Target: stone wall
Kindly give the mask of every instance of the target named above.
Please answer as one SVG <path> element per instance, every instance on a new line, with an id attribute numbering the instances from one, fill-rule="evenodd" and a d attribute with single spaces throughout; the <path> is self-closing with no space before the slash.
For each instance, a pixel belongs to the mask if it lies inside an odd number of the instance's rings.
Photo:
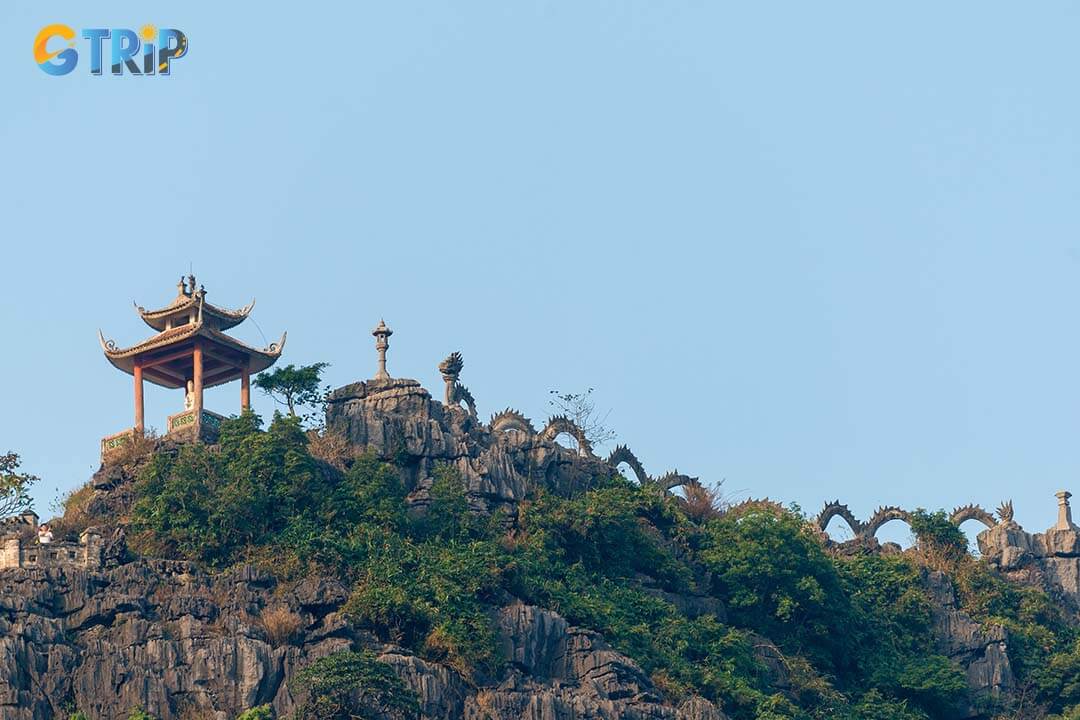
<path id="1" fill-rule="evenodd" d="M 70 567 L 93 569 L 101 567 L 103 543 L 101 537 L 96 531 L 91 530 L 82 532 L 78 542 L 56 542 L 41 544 L 36 539 L 23 536 L 10 536 L 0 539 L 0 569 L 11 568 L 41 568 Z"/>

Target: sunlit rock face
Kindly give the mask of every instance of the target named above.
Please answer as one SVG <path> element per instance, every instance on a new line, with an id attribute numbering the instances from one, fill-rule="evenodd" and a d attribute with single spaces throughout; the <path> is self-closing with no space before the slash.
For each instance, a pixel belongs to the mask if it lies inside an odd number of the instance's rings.
<path id="1" fill-rule="evenodd" d="M 371 450 L 382 459 L 396 463 L 402 469 L 412 504 L 424 506 L 439 463 L 455 468 L 465 483 L 471 499 L 478 509 L 492 510 L 521 501 L 531 489 L 543 487 L 566 495 L 580 491 L 613 472 L 611 466 L 588 453 L 564 447 L 548 435 L 511 429 L 495 432 L 462 407 L 437 402 L 413 379 L 387 379 L 353 383 L 330 393 L 326 425 L 331 432 L 342 434 L 353 446 Z"/>
<path id="2" fill-rule="evenodd" d="M 190 562 L 129 559 L 122 528 L 101 528 L 100 561 L 93 567 L 14 567 L 0 570 L 0 720 L 65 720 L 74 706 L 94 720 L 125 717 L 136 706 L 161 719 L 208 718 L 231 720 L 247 708 L 270 703 L 277 717 L 287 717 L 296 708 L 289 684 L 301 669 L 319 658 L 347 648 L 368 647 L 393 668 L 419 698 L 424 718 L 507 720 L 639 719 L 644 720 L 726 720 L 720 709 L 700 697 L 671 704 L 633 660 L 612 649 L 600 634 L 574 626 L 555 612 L 509 600 L 507 606 L 493 609 L 500 661 L 489 676 L 465 678 L 452 667 L 418 657 L 405 649 L 382 641 L 350 622 L 343 610 L 350 590 L 334 578 L 313 578 L 287 588 L 265 573 L 245 565 L 217 575 L 204 572 Z M 328 429 L 345 436 L 355 449 L 371 451 L 400 468 L 415 508 L 424 507 L 438 465 L 446 464 L 458 470 L 478 511 L 509 508 L 541 488 L 571 495 L 614 473 L 612 467 L 589 453 L 558 444 L 551 433 L 537 432 L 522 418 L 488 427 L 463 407 L 436 402 L 416 381 L 390 378 L 351 384 L 331 394 L 327 416 Z M 109 467 L 94 475 L 92 504 L 100 515 L 123 516 L 131 506 L 133 477 L 121 468 Z M 723 619 L 723 606 L 706 598 L 670 595 L 669 601 Z M 292 619 L 296 627 L 286 636 L 276 635 L 263 619 L 274 612 Z"/>
<path id="3" fill-rule="evenodd" d="M 714 705 L 700 698 L 672 707 L 633 660 L 611 649 L 598 633 L 575 627 L 553 611 L 514 603 L 497 612 L 501 669 L 479 686 L 443 664 L 426 661 L 397 646 L 383 644 L 347 621 L 341 612 L 348 590 L 334 579 L 311 579 L 291 588 L 279 587 L 272 578 L 247 566 L 211 576 L 184 562 L 139 561 L 92 573 L 73 568 L 38 569 L 18 568 L 0 572 L 0 720 L 44 720 L 67 717 L 64 707 L 78 707 L 91 718 L 122 718 L 137 706 L 164 720 L 187 717 L 216 717 L 230 720 L 244 709 L 270 702 L 278 717 L 288 717 L 295 707 L 288 683 L 303 666 L 330 653 L 362 645 L 374 649 L 419 696 L 424 718 L 462 718 L 562 720 L 585 717 L 602 719 L 723 720 L 724 716 Z M 262 618 L 272 610 L 295 618 L 295 630 L 287 637 L 275 636 Z"/>
<path id="4" fill-rule="evenodd" d="M 983 696 L 996 697 L 1012 689 L 1015 681 L 1007 652 L 1008 646 L 1005 630 L 999 626 L 984 627 L 959 610 L 952 584 L 948 577 L 941 572 L 933 571 L 926 574 L 925 583 L 931 602 L 936 632 L 942 652 L 964 669 L 972 694 L 973 702 L 967 709 L 966 717 L 981 717 L 978 700 Z"/>
<path id="5" fill-rule="evenodd" d="M 1080 610 L 1080 531 L 1075 526 L 1061 527 L 1055 526 L 1042 533 L 1028 533 L 1014 523 L 1007 523 L 979 533 L 977 540 L 980 551 L 985 559 L 996 566 L 1012 579 L 1040 587 L 1066 602 L 1074 610 Z"/>

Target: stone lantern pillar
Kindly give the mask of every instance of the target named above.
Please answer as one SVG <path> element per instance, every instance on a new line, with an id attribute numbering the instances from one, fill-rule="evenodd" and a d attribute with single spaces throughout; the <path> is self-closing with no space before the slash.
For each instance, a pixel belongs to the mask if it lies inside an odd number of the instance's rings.
<path id="1" fill-rule="evenodd" d="M 1058 500 L 1058 517 L 1055 529 L 1060 530 L 1072 530 L 1077 528 L 1073 523 L 1071 515 L 1071 509 L 1069 504 L 1070 492 L 1063 490 L 1054 494 Z"/>
<path id="2" fill-rule="evenodd" d="M 388 337 L 394 333 L 390 328 L 386 326 L 384 321 L 381 319 L 379 324 L 372 333 L 376 340 L 376 347 L 378 354 L 378 370 L 374 378 L 381 380 L 391 378 L 386 369 L 386 352 L 389 347 Z"/>

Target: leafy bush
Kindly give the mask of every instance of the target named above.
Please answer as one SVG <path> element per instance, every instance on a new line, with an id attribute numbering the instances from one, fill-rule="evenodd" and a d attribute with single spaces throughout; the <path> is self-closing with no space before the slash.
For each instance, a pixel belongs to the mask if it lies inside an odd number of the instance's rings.
<path id="1" fill-rule="evenodd" d="M 10 451 L 0 455 L 0 519 L 15 515 L 30 509 L 32 505 L 32 499 L 29 493 L 29 488 L 41 479 L 36 476 L 27 473 L 19 472 L 21 461 L 19 455 Z"/>
<path id="2" fill-rule="evenodd" d="M 249 709 L 237 716 L 236 720 L 273 720 L 273 712 L 270 705 L 266 704 Z"/>
<path id="3" fill-rule="evenodd" d="M 954 571 L 960 564 L 969 558 L 967 538 L 959 527 L 953 524 L 945 511 L 928 512 L 920 508 L 911 514 L 910 523 L 916 538 L 916 548 L 921 558 L 922 563 L 932 568 L 948 572 Z"/>
<path id="4" fill-rule="evenodd" d="M 300 671 L 290 684 L 290 689 L 299 697 L 294 717 L 298 720 L 352 720 L 360 718 L 373 720 L 419 718 L 419 705 L 416 696 L 387 664 L 380 662 L 371 651 L 341 651 L 320 659 Z"/>

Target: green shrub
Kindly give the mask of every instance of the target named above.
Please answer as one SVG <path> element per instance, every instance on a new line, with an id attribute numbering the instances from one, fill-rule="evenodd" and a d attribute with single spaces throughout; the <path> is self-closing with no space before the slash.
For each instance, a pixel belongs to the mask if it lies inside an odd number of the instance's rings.
<path id="1" fill-rule="evenodd" d="M 301 670 L 290 683 L 290 689 L 298 698 L 295 720 L 352 720 L 360 718 L 373 720 L 419 718 L 419 706 L 417 698 L 387 664 L 380 662 L 371 651 L 341 651 L 320 659 Z"/>
<path id="2" fill-rule="evenodd" d="M 268 704 L 266 704 L 249 709 L 237 716 L 236 720 L 273 720 L 273 714 L 272 707 Z"/>
<path id="3" fill-rule="evenodd" d="M 962 672 L 939 652 L 925 580 L 926 566 L 947 570 L 962 609 L 978 622 L 1006 628 L 1010 658 L 1021 689 L 1050 712 L 1067 713 L 1080 703 L 1080 638 L 1063 611 L 1041 591 L 1016 585 L 967 555 L 965 538 L 943 512 L 913 514 L 916 550 L 902 555 L 831 555 L 800 513 L 760 505 L 692 520 L 676 497 L 613 476 L 570 498 L 543 491 L 520 504 L 514 521 L 472 513 L 467 490 L 453 467 L 437 467 L 426 512 L 414 517 L 406 512 L 406 490 L 396 469 L 367 453 L 335 468 L 313 458 L 298 420 L 277 415 L 265 431 L 254 414 L 223 422 L 219 447 L 191 446 L 152 457 L 135 486 L 131 545 L 137 550 L 224 567 L 239 562 L 259 562 L 284 579 L 311 573 L 335 575 L 354 587 L 344 612 L 383 640 L 398 643 L 428 659 L 446 662 L 465 675 L 498 672 L 494 615 L 515 599 L 556 611 L 574 625 L 598 631 L 616 649 L 634 659 L 670 701 L 697 694 L 719 702 L 732 720 L 757 718 L 813 720 L 942 720 L 956 716 L 956 704 L 969 701 Z M 402 718 L 415 711 L 415 700 L 371 653 L 345 653 L 313 663 L 297 680 L 306 718 L 366 717 L 385 696 Z M 764 663 L 762 647 L 780 656 Z"/>

